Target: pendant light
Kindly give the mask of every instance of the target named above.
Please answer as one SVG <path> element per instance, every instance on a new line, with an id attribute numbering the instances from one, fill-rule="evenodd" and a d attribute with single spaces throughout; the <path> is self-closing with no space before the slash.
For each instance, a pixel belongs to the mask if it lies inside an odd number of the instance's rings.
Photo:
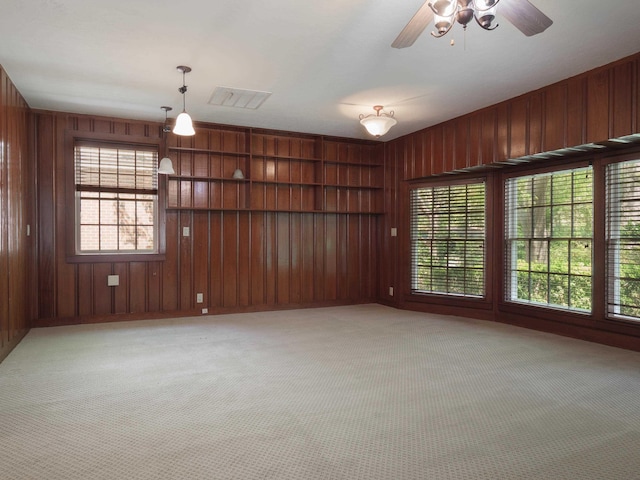
<path id="1" fill-rule="evenodd" d="M 171 159 L 166 155 L 166 138 L 165 140 L 165 156 L 161 160 L 158 169 L 158 174 L 172 175 L 175 174 Z M 165 111 L 165 121 L 163 127 L 163 138 L 171 129 L 167 124 L 167 119 L 168 111 L 172 111 L 172 107 L 168 106 L 162 106 L 161 109 Z"/>
<path id="2" fill-rule="evenodd" d="M 184 136 L 191 136 L 195 135 L 195 131 L 193 127 L 192 119 L 186 111 L 186 100 L 185 100 L 187 89 L 185 82 L 185 74 L 191 72 L 191 68 L 187 66 L 178 66 L 177 70 L 181 71 L 183 76 L 183 86 L 178 89 L 183 97 L 183 110 L 177 118 L 173 131 L 174 134 Z"/>

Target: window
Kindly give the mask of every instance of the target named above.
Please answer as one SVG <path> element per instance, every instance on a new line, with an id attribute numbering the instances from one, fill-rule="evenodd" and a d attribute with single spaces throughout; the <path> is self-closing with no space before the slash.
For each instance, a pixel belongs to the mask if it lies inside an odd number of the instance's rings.
<path id="1" fill-rule="evenodd" d="M 158 208 L 157 147 L 122 145 L 76 141 L 74 148 L 75 180 L 75 255 L 116 254 L 151 254 L 158 253 Z"/>
<path id="2" fill-rule="evenodd" d="M 429 293 L 475 297 L 485 297 L 485 249 L 486 245 L 485 218 L 485 180 L 476 180 L 466 183 L 443 186 L 423 187 L 410 190 L 411 219 L 410 232 L 412 267 L 411 289 L 413 293 Z"/>
<path id="3" fill-rule="evenodd" d="M 508 179 L 505 186 L 506 242 L 506 300 L 543 305 L 569 310 L 587 312 L 591 311 L 592 304 L 593 175 L 591 166 L 587 167 Z"/>
<path id="4" fill-rule="evenodd" d="M 624 162 L 609 164 L 606 171 L 607 208 L 606 223 L 607 267 L 608 274 L 607 297 L 607 310 L 609 315 L 623 317 L 634 320 L 640 320 L 640 160 L 633 160 Z"/>

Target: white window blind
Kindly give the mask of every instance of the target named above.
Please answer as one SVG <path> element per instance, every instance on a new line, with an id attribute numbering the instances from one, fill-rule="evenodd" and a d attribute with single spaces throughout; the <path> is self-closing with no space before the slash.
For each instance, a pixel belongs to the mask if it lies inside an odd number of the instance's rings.
<path id="1" fill-rule="evenodd" d="M 157 209 L 158 180 L 157 175 L 157 149 L 78 142 L 74 149 L 76 204 L 76 254 L 150 253 L 156 253 L 158 248 Z"/>
<path id="2" fill-rule="evenodd" d="M 592 167 L 574 169 L 512 178 L 506 181 L 505 196 L 506 288 L 506 299 L 511 301 L 551 306 L 555 308 L 580 311 L 590 311 L 592 304 L 593 182 Z"/>
<path id="3" fill-rule="evenodd" d="M 607 199 L 606 222 L 607 266 L 608 274 L 607 301 L 608 315 L 613 316 L 618 316 L 633 320 L 640 321 L 640 159 L 607 165 L 606 174 L 606 183 Z"/>
<path id="4" fill-rule="evenodd" d="M 411 282 L 412 293 L 430 293 L 482 298 L 485 294 L 485 245 L 486 241 L 485 210 L 485 182 L 476 180 L 470 183 L 441 186 L 415 188 L 410 191 L 410 212 L 411 220 L 410 233 L 412 265 Z"/>

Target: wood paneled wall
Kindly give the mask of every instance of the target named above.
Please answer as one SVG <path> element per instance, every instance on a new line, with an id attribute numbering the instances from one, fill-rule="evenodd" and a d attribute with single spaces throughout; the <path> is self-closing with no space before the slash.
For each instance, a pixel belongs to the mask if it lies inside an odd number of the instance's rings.
<path id="1" fill-rule="evenodd" d="M 405 186 L 411 181 L 445 174 L 469 172 L 490 172 L 498 168 L 520 163 L 516 159 L 540 153 L 593 143 L 607 144 L 609 139 L 640 133 L 640 53 L 538 90 L 385 143 L 385 184 L 383 230 L 380 241 L 383 253 L 380 268 L 379 294 L 381 301 L 402 308 L 412 308 L 498 320 L 629 348 L 637 344 L 638 328 L 628 336 L 629 329 L 592 330 L 535 318 L 518 317 L 501 312 L 498 302 L 501 297 L 498 291 L 491 291 L 494 300 L 493 311 L 464 306 L 448 307 L 425 302 L 418 305 L 409 296 L 409 249 L 400 247 L 408 245 L 409 227 L 409 201 Z M 398 237 L 390 237 L 390 227 L 398 227 Z M 394 286 L 394 297 L 388 294 L 388 286 Z M 500 282 L 489 282 L 496 290 Z M 496 252 L 497 259 L 502 253 Z"/>
<path id="2" fill-rule="evenodd" d="M 414 133 L 388 143 L 388 147 L 399 151 L 401 179 L 408 180 L 451 172 L 466 171 L 534 154 L 591 143 L 599 142 L 640 132 L 640 53 L 614 63 L 484 109 Z"/>
<path id="3" fill-rule="evenodd" d="M 66 257 L 65 220 L 74 207 L 65 202 L 65 175 L 74 163 L 65 152 L 65 137 L 92 133 L 159 139 L 162 135 L 160 124 L 47 112 L 35 112 L 39 223 L 38 252 L 38 326 L 199 313 L 204 306 L 212 313 L 244 311 L 376 301 L 379 249 L 379 222 L 382 200 L 375 200 L 370 191 L 383 191 L 370 177 L 370 170 L 382 170 L 382 149 L 373 143 L 290 134 L 254 133 L 249 129 L 208 125 L 197 125 L 194 139 L 179 139 L 170 134 L 167 149 L 178 174 L 160 181 L 167 182 L 166 209 L 166 253 L 164 261 L 99 263 L 68 263 Z M 338 163 L 344 163 L 344 174 L 358 176 L 358 180 L 328 183 L 326 171 L 334 172 Z M 106 280 L 108 274 L 120 274 L 120 287 L 108 287 Z M 241 181 L 230 178 L 237 167 L 247 176 Z M 287 178 L 263 178 L 272 168 Z M 196 293 L 203 293 L 204 303 L 196 303 Z M 264 145 L 279 144 L 277 153 Z M 327 190 L 333 201 L 326 204 Z M 190 235 L 183 235 L 186 226 Z"/>
<path id="4" fill-rule="evenodd" d="M 30 218 L 29 181 L 28 177 L 30 171 L 28 122 L 29 110 L 26 103 L 1 66 L 0 68 L 0 361 L 4 358 L 28 331 L 31 298 L 27 275 L 31 250 L 31 237 L 27 237 L 27 226 Z"/>

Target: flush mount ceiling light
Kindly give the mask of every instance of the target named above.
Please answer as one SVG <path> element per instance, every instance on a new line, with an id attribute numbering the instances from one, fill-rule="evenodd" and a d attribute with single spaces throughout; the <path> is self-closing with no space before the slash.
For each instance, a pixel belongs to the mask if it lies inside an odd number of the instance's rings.
<path id="1" fill-rule="evenodd" d="M 379 137 L 387 133 L 398 121 L 394 118 L 394 112 L 386 113 L 382 112 L 383 106 L 377 105 L 372 108 L 377 112 L 373 114 L 366 115 L 362 114 L 359 116 L 360 122 L 366 129 L 368 133 L 376 137 Z"/>
<path id="2" fill-rule="evenodd" d="M 183 85 L 178 89 L 183 98 L 183 110 L 177 118 L 173 131 L 174 134 L 184 136 L 190 136 L 195 135 L 195 131 L 193 127 L 192 119 L 186 111 L 186 100 L 185 100 L 187 89 L 185 82 L 185 74 L 191 72 L 191 68 L 187 66 L 177 66 L 177 70 L 182 72 L 183 78 Z"/>
<path id="3" fill-rule="evenodd" d="M 165 157 L 161 159 L 158 169 L 158 174 L 172 175 L 175 174 L 171 159 L 165 153 Z M 167 124 L 167 118 L 168 112 L 172 110 L 172 107 L 168 106 L 162 106 L 161 109 L 165 111 L 165 121 L 163 127 L 163 135 L 171 131 L 171 128 Z M 165 147 L 166 150 L 166 144 Z"/>

